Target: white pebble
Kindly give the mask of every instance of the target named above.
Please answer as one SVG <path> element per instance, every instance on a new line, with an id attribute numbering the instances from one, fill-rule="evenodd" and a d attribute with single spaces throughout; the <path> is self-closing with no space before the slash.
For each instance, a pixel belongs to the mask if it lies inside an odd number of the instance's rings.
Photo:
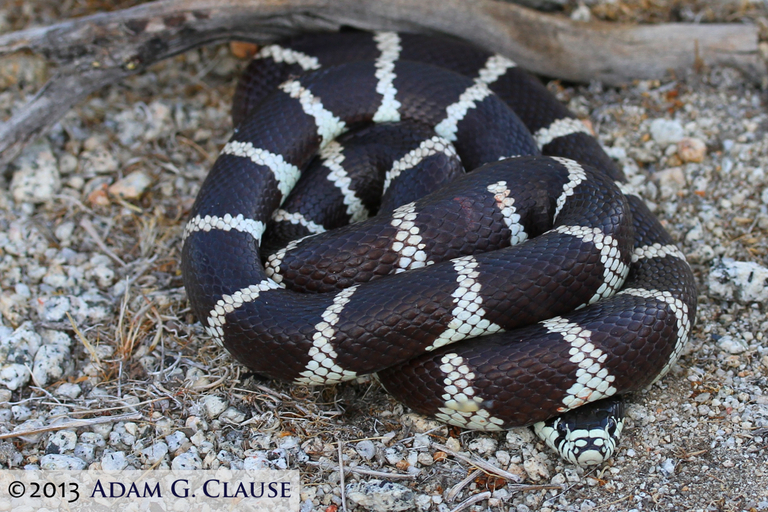
<path id="1" fill-rule="evenodd" d="M 663 148 L 665 148 L 669 145 L 678 143 L 684 136 L 684 129 L 680 122 L 673 120 L 669 120 L 661 118 L 652 121 L 650 127 L 650 132 L 651 136 L 657 144 Z"/>
<path id="2" fill-rule="evenodd" d="M 406 510 L 413 508 L 416 504 L 414 491 L 401 484 L 393 482 L 386 482 L 374 479 L 366 482 L 357 482 L 351 483 L 346 486 L 346 496 L 353 502 L 366 509 L 376 512 L 394 512 Z"/>
<path id="3" fill-rule="evenodd" d="M 171 464 L 171 469 L 176 470 L 198 470 L 202 469 L 203 465 L 202 461 L 198 455 L 191 451 L 183 453 L 174 458 Z"/>
<path id="4" fill-rule="evenodd" d="M 747 343 L 743 340 L 739 338 L 735 338 L 729 335 L 725 335 L 720 338 L 717 344 L 723 350 L 731 354 L 739 354 L 745 352 L 749 347 Z"/>
<path id="5" fill-rule="evenodd" d="M 57 395 L 66 397 L 71 399 L 75 399 L 81 394 L 82 390 L 80 386 L 76 384 L 70 383 L 63 383 L 57 388 L 56 393 Z"/>
<path id="6" fill-rule="evenodd" d="M 384 455 L 387 461 L 390 465 L 394 465 L 403 460 L 404 448 L 400 445 L 396 445 L 388 447 L 384 450 Z"/>
<path id="7" fill-rule="evenodd" d="M 482 455 L 488 455 L 494 452 L 497 448 L 497 444 L 496 440 L 489 438 L 485 437 L 481 437 L 469 443 L 470 450 L 474 451 Z"/>
<path id="8" fill-rule="evenodd" d="M 153 180 L 148 175 L 141 171 L 135 171 L 112 185 L 108 188 L 108 192 L 113 195 L 126 199 L 138 199 L 144 193 Z"/>
<path id="9" fill-rule="evenodd" d="M 279 439 L 278 444 L 278 448 L 281 450 L 290 450 L 299 447 L 300 443 L 298 438 L 294 436 L 287 436 Z"/>
<path id="10" fill-rule="evenodd" d="M 57 163 L 49 144 L 43 141 L 35 144 L 25 150 L 21 157 L 17 159 L 15 163 L 19 167 L 13 176 L 10 187 L 14 200 L 19 203 L 42 203 L 51 199 L 61 189 L 61 181 Z"/>
<path id="11" fill-rule="evenodd" d="M 730 258 L 724 258 L 711 269 L 708 281 L 709 289 L 712 295 L 718 298 L 728 300 L 735 300 L 740 303 L 759 302 L 768 302 L 768 269 L 756 263 L 736 261 Z"/>
<path id="12" fill-rule="evenodd" d="M 447 434 L 446 425 L 433 419 L 428 418 L 422 415 L 413 413 L 409 413 L 401 416 L 401 423 L 405 426 L 410 427 L 415 432 L 421 433 L 426 432 L 435 432 L 446 431 Z"/>
<path id="13" fill-rule="evenodd" d="M 428 449 L 431 444 L 431 439 L 429 435 L 425 434 L 414 434 L 413 449 Z"/>
<path id="14" fill-rule="evenodd" d="M 241 423 L 246 420 L 246 414 L 239 410 L 234 407 L 228 407 L 219 417 L 219 419 L 233 423 L 237 424 Z"/>
<path id="15" fill-rule="evenodd" d="M 53 433 L 49 436 L 47 445 L 46 446 L 46 453 L 51 454 L 62 454 L 66 452 L 74 450 L 77 442 L 77 435 L 75 432 L 67 430 L 61 430 Z"/>
<path id="16" fill-rule="evenodd" d="M 104 438 L 101 434 L 94 432 L 83 432 L 79 437 L 79 442 L 85 444 L 91 444 L 98 447 L 103 447 L 107 445 Z"/>
<path id="17" fill-rule="evenodd" d="M 108 471 L 119 471 L 124 469 L 128 466 L 128 462 L 126 458 L 125 453 L 121 451 L 117 451 L 115 452 L 111 452 L 104 455 L 101 460 L 101 465 L 103 470 Z"/>
<path id="18" fill-rule="evenodd" d="M 14 391 L 23 387 L 30 381 L 30 373 L 26 365 L 18 364 L 10 364 L 3 366 L 0 370 L 0 384 L 8 388 L 9 390 Z"/>
<path id="19" fill-rule="evenodd" d="M 165 437 L 166 442 L 170 451 L 174 452 L 180 448 L 188 441 L 188 437 L 184 432 L 180 431 L 176 431 Z"/>
<path id="20" fill-rule="evenodd" d="M 523 468 L 528 476 L 531 480 L 537 482 L 542 480 L 547 481 L 551 480 L 550 473 L 545 463 L 535 458 L 527 458 L 523 463 Z"/>
<path id="21" fill-rule="evenodd" d="M 659 190 L 662 199 L 668 199 L 675 196 L 686 184 L 685 176 L 682 167 L 672 167 L 653 174 L 653 178 L 659 183 Z"/>
<path id="22" fill-rule="evenodd" d="M 94 461 L 95 455 L 96 446 L 92 444 L 86 443 L 77 443 L 74 450 L 74 455 L 79 458 L 89 463 Z"/>
<path id="23" fill-rule="evenodd" d="M 355 447 L 356 450 L 359 455 L 366 460 L 371 460 L 375 456 L 376 450 L 375 446 L 373 442 L 369 440 L 363 440 L 356 444 Z"/>
<path id="24" fill-rule="evenodd" d="M 65 221 L 55 228 L 54 234 L 60 243 L 68 245 L 71 241 L 71 238 L 75 228 L 75 223 L 70 221 Z"/>
<path id="25" fill-rule="evenodd" d="M 154 464 L 162 460 L 168 453 L 168 445 L 164 442 L 158 442 L 148 447 L 143 449 L 140 453 L 144 462 L 150 464 Z"/>
<path id="26" fill-rule="evenodd" d="M 12 415 L 15 421 L 24 421 L 28 420 L 31 416 L 32 412 L 30 408 L 24 405 L 14 405 L 11 407 Z"/>
<path id="27" fill-rule="evenodd" d="M 704 141 L 696 138 L 685 137 L 677 143 L 677 154 L 683 162 L 688 162 L 699 163 L 703 161 L 706 155 L 706 145 Z"/>
<path id="28" fill-rule="evenodd" d="M 34 432 L 36 433 L 23 434 L 17 436 L 28 443 L 37 443 L 42 437 L 44 433 L 39 432 L 45 425 L 41 419 L 30 419 L 18 425 L 12 431 L 17 433 L 28 432 Z"/>
<path id="29" fill-rule="evenodd" d="M 120 165 L 114 155 L 105 149 L 98 148 L 92 151 L 84 151 L 80 156 L 80 168 L 84 176 L 91 176 L 94 174 L 111 174 L 117 171 Z"/>
<path id="30" fill-rule="evenodd" d="M 217 417 L 221 414 L 226 410 L 228 406 L 228 402 L 224 399 L 220 397 L 213 395 L 208 395 L 203 398 L 202 403 L 205 410 L 207 416 L 212 419 Z"/>
<path id="31" fill-rule="evenodd" d="M 35 358 L 32 373 L 37 384 L 41 386 L 45 386 L 51 382 L 62 379 L 67 369 L 68 363 L 71 364 L 70 351 L 68 347 L 62 345 L 50 344 L 40 348 Z"/>
<path id="32" fill-rule="evenodd" d="M 667 477 L 671 476 L 674 474 L 676 466 L 674 459 L 666 459 L 660 467 L 662 474 Z"/>
<path id="33" fill-rule="evenodd" d="M 53 454 L 49 454 L 43 456 L 40 460 L 40 468 L 44 470 L 82 470 L 87 467 L 87 463 L 83 460 L 77 457 L 67 455 Z"/>
<path id="34" fill-rule="evenodd" d="M 66 314 L 70 309 L 70 302 L 68 298 L 63 296 L 55 296 L 53 297 L 41 297 L 36 302 L 38 305 L 38 314 L 43 321 L 50 322 L 56 322 L 61 321 L 66 318 Z"/>

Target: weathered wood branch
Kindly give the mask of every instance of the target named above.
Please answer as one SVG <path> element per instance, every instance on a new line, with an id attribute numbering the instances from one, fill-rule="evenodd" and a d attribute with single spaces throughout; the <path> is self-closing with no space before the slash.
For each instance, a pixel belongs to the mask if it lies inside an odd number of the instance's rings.
<path id="1" fill-rule="evenodd" d="M 25 144 L 54 124 L 66 111 L 90 93 L 161 60 L 199 46 L 217 41 L 240 40 L 263 43 L 288 35 L 311 30 L 336 30 L 343 26 L 450 34 L 503 54 L 534 73 L 574 81 L 599 80 L 612 86 L 636 79 L 662 78 L 672 70 L 690 69 L 701 65 L 734 66 L 752 80 L 763 80 L 767 72 L 759 54 L 757 27 L 738 24 L 670 24 L 639 26 L 599 22 L 583 23 L 494 0 L 161 0 L 128 9 L 71 20 L 47 27 L 30 29 L 0 36 L 0 56 L 23 49 L 39 53 L 60 67 L 57 74 L 24 109 L 0 127 L 0 166 L 9 163 Z"/>

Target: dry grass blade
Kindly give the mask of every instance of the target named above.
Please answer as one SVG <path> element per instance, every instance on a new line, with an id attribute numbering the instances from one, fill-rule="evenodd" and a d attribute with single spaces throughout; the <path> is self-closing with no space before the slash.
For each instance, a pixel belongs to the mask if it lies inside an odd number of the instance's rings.
<path id="1" fill-rule="evenodd" d="M 446 446 L 432 441 L 432 446 L 452 456 L 487 472 L 497 475 L 510 481 L 518 483 L 523 480 L 517 475 L 510 473 L 487 462 L 477 457 L 468 457 L 452 450 Z"/>
<path id="2" fill-rule="evenodd" d="M 91 358 L 98 367 L 103 366 L 98 355 L 94 348 L 87 339 L 81 332 L 69 312 L 65 312 L 68 318 L 76 335 L 88 352 L 90 354 Z"/>
<path id="3" fill-rule="evenodd" d="M 489 499 L 493 494 L 489 491 L 484 491 L 486 492 L 479 493 L 469 497 L 452 509 L 450 512 L 459 512 L 471 506 L 476 503 Z"/>

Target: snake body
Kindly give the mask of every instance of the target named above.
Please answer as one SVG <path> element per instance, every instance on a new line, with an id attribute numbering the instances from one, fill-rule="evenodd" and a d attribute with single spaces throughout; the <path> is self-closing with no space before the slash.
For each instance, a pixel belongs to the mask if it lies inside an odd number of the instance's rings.
<path id="1" fill-rule="evenodd" d="M 213 339 L 255 371 L 266 376 L 304 384 L 328 384 L 375 372 L 387 391 L 417 411 L 465 428 L 495 430 L 537 423 L 537 433 L 570 461 L 580 464 L 598 463 L 611 455 L 622 426 L 615 414 L 603 413 L 605 436 L 583 423 L 541 422 L 590 403 L 646 387 L 668 371 L 687 342 L 695 315 L 696 291 L 691 270 L 670 237 L 638 196 L 627 192 L 623 177 L 588 130 L 539 83 L 507 59 L 456 40 L 408 34 L 351 32 L 334 34 L 312 34 L 263 48 L 240 80 L 233 109 L 236 130 L 201 187 L 183 236 L 182 271 L 191 305 Z M 350 169 L 355 161 L 367 162 L 362 171 Z"/>

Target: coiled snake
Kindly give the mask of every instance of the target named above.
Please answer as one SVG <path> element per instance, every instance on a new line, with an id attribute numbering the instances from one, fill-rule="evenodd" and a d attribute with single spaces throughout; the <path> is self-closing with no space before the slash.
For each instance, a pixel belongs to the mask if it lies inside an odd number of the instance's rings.
<path id="1" fill-rule="evenodd" d="M 334 383 L 374 372 L 388 391 L 416 411 L 468 429 L 495 430 L 538 423 L 589 403 L 646 387 L 670 369 L 687 341 L 695 314 L 696 292 L 692 273 L 679 249 L 637 195 L 626 192 L 622 176 L 587 129 L 540 84 L 507 59 L 456 40 L 410 34 L 345 32 L 334 34 L 312 34 L 263 48 L 240 81 L 233 110 L 236 130 L 203 183 L 184 233 L 182 270 L 190 303 L 212 337 L 252 370 L 269 377 L 308 384 Z M 537 424 L 536 431 L 572 463 L 595 464 L 611 456 L 621 429 L 620 405 L 611 404 L 570 419 Z M 588 422 L 595 416 L 604 423 L 598 427 Z"/>

